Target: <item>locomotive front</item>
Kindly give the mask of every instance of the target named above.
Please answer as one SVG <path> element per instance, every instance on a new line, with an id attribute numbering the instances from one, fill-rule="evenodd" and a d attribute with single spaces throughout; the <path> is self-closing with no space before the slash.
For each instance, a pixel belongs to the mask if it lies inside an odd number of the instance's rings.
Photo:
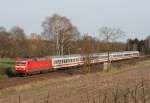
<path id="1" fill-rule="evenodd" d="M 15 63 L 15 71 L 20 74 L 26 74 L 27 72 L 27 67 L 28 61 L 22 60 L 17 60 Z"/>

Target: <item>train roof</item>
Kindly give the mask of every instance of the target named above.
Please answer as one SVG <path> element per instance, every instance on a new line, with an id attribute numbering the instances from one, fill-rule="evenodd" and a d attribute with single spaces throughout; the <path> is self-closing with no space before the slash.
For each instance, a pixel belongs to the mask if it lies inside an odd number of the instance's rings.
<path id="1" fill-rule="evenodd" d="M 79 57 L 78 58 L 86 55 L 74 54 L 73 55 L 69 55 L 57 56 L 48 56 L 49 58 L 56 59 L 60 59 L 71 58 L 75 58 Z M 124 51 L 122 52 L 113 52 L 109 54 L 112 55 L 118 55 L 123 54 L 136 53 L 140 53 L 137 51 Z M 95 53 L 90 56 L 106 56 L 107 54 L 107 52 L 103 53 Z"/>

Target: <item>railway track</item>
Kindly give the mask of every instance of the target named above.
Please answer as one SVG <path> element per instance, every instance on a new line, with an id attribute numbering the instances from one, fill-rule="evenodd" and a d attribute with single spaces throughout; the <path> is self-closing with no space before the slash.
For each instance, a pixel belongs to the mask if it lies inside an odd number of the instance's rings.
<path id="1" fill-rule="evenodd" d="M 45 80 L 52 79 L 60 77 L 70 76 L 79 74 L 83 73 L 79 70 L 81 70 L 81 68 L 79 69 L 71 69 L 63 70 L 59 70 L 49 73 L 39 74 L 26 77 L 19 77 L 7 78 L 0 81 L 0 90 L 3 89 L 15 86 L 29 83 L 34 82 L 41 81 Z M 149 55 L 148 57 L 146 56 L 147 57 L 143 56 L 141 57 L 139 57 L 141 58 L 136 61 L 144 60 L 150 57 Z M 132 69 L 127 70 L 119 73 L 122 73 L 130 71 Z M 96 68 L 95 66 L 94 68 Z"/>
<path id="2" fill-rule="evenodd" d="M 5 79 L 0 81 L 0 89 L 2 89 L 14 86 L 19 85 L 20 85 L 33 82 L 45 80 L 54 78 L 63 76 L 67 76 L 65 74 L 57 72 L 51 72 L 53 73 L 49 73 L 36 75 L 25 77 L 16 77 Z"/>

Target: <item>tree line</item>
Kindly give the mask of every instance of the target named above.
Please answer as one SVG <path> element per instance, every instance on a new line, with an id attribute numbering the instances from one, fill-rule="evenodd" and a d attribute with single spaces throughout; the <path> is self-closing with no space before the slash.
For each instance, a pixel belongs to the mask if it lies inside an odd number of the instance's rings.
<path id="1" fill-rule="evenodd" d="M 127 50 L 135 50 L 139 51 L 144 54 L 150 54 L 150 37 L 148 37 L 144 40 L 140 40 L 136 38 L 134 39 L 128 39 L 127 42 Z"/>
<path id="2" fill-rule="evenodd" d="M 96 53 L 110 51 L 117 51 L 134 50 L 138 50 L 144 53 L 149 53 L 149 48 L 147 48 L 148 44 L 146 40 L 140 41 L 138 39 L 134 40 L 130 39 L 127 42 L 127 43 L 115 41 L 120 37 L 123 36 L 124 32 L 120 29 L 104 27 L 101 28 L 99 32 L 100 36 L 98 37 L 90 36 L 93 34 L 82 34 L 78 31 L 77 27 L 75 27 L 67 17 L 54 14 L 53 16 L 49 17 L 46 18 L 42 23 L 43 32 L 39 34 L 35 33 L 30 34 L 26 34 L 22 28 L 18 26 L 15 26 L 8 30 L 4 27 L 0 27 L 0 57 L 10 57 L 14 58 L 19 57 L 43 56 L 54 55 L 60 55 L 79 54 L 83 54 Z"/>

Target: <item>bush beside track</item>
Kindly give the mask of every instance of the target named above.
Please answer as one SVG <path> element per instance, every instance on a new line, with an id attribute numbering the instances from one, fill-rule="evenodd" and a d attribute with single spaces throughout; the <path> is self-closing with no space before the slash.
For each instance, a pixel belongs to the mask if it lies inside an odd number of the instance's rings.
<path id="1" fill-rule="evenodd" d="M 0 58 L 0 79 L 4 78 L 5 77 L 11 77 L 15 75 L 13 72 L 13 70 L 14 60 L 10 58 Z"/>

